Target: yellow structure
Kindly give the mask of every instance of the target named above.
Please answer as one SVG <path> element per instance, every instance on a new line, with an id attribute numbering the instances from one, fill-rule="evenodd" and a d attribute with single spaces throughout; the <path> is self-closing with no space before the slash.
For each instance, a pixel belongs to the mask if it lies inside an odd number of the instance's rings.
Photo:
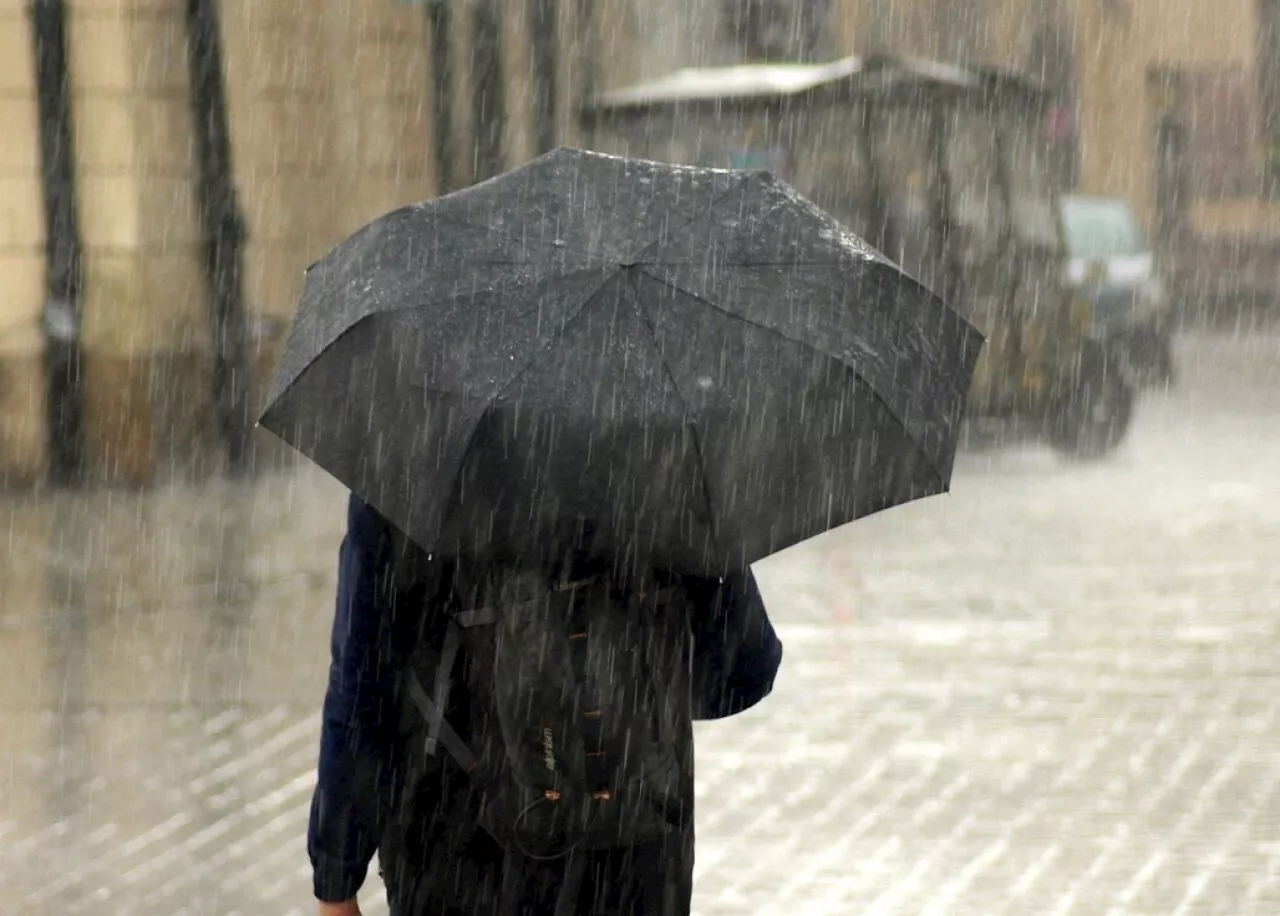
<path id="1" fill-rule="evenodd" d="M 1128 198 L 1154 228 L 1157 205 L 1157 127 L 1164 114 L 1180 119 L 1192 134 L 1212 129 L 1206 121 L 1226 116 L 1224 112 L 1194 106 L 1188 95 L 1188 80 L 1229 79 L 1251 96 L 1256 85 L 1259 0 L 1162 0 L 1159 4 L 1078 0 L 1074 4 L 1079 90 L 1082 112 L 1082 184 L 1085 191 Z M 1248 182 L 1235 193 L 1209 189 L 1210 174 L 1198 173 L 1193 161 L 1188 175 L 1191 228 L 1204 232 L 1235 231 L 1280 231 L 1280 209 L 1261 200 L 1261 181 Z M 1259 171 L 1263 160 L 1255 117 L 1246 117 L 1235 137 L 1245 151 L 1240 168 Z"/>
<path id="2" fill-rule="evenodd" d="M 841 50 L 846 53 L 886 52 L 924 58 L 990 66 L 1019 71 L 1027 66 L 1036 27 L 1057 10 L 1057 0 L 904 0 L 890 4 L 874 0 L 833 0 L 835 21 L 834 27 Z"/>
<path id="3" fill-rule="evenodd" d="M 85 252 L 83 331 L 88 469 L 92 479 L 143 481 L 203 460 L 211 443 L 210 322 L 206 309 L 187 66 L 184 0 L 70 0 L 68 45 L 78 201 Z M 367 221 L 389 210 L 436 193 L 428 90 L 429 54 L 423 8 L 391 0 L 225 0 L 220 5 L 233 163 L 240 205 L 247 224 L 244 288 L 250 322 L 267 329 L 253 355 L 255 389 L 264 389 L 308 264 Z M 40 478 L 47 453 L 42 360 L 43 228 L 34 62 L 27 1 L 0 0 L 0 484 Z M 513 4 L 504 19 L 505 151 L 510 165 L 535 153 L 530 103 L 527 4 Z M 451 39 L 458 65 L 455 90 L 453 151 L 469 179 L 470 40 L 468 16 L 456 15 Z M 572 138 L 571 95 L 580 82 L 579 49 L 562 37 L 574 33 L 571 4 L 561 3 L 560 136 Z M 628 24 L 602 9 L 596 36 L 626 36 Z"/>
<path id="4" fill-rule="evenodd" d="M 45 459 L 45 436 L 41 330 L 38 322 L 43 294 L 43 239 L 35 93 L 34 59 L 23 6 L 12 2 L 0 4 L 0 480 L 9 477 L 32 478 L 42 471 Z"/>
<path id="5" fill-rule="evenodd" d="M 1158 3 L 1123 0 L 903 0 L 889 5 L 869 0 L 835 0 L 841 50 L 848 52 L 886 50 L 945 59 L 957 58 L 1015 70 L 1035 70 L 1033 47 L 1037 32 L 1055 18 L 1072 32 L 1080 159 L 1079 192 L 1127 198 L 1157 235 L 1161 206 L 1184 206 L 1184 228 L 1192 238 L 1205 242 L 1226 237 L 1257 241 L 1280 236 L 1280 206 L 1263 196 L 1264 99 L 1259 99 L 1261 11 L 1276 0 L 1162 0 Z M 1168 202 L 1178 191 L 1159 187 L 1162 173 L 1160 129 L 1165 119 L 1178 123 L 1185 135 L 1183 201 Z"/>
<path id="6" fill-rule="evenodd" d="M 206 436 L 210 412 L 209 323 L 205 307 L 187 71 L 184 4 L 175 0 L 70 3 L 68 44 L 80 218 L 85 250 L 83 333 L 88 471 L 97 478 L 141 480 L 195 455 Z M 236 173 L 251 240 L 246 252 L 246 298 L 255 316 L 288 319 L 305 265 L 348 232 L 383 209 L 429 194 L 429 154 L 421 88 L 425 81 L 420 15 L 388 4 L 238 1 L 222 4 L 228 87 Z M 0 261 L 0 479 L 35 477 L 44 463 L 40 314 L 42 299 L 42 223 L 31 37 L 25 3 L 0 3 Z"/>
<path id="7" fill-rule="evenodd" d="M 1129 199 L 1153 232 L 1157 229 L 1159 158 L 1158 132 L 1163 117 L 1175 118 L 1186 128 L 1189 146 L 1219 150 L 1217 159 L 1207 165 L 1193 156 L 1187 163 L 1186 228 L 1198 236 L 1280 234 L 1280 207 L 1266 202 L 1261 195 L 1262 148 L 1258 93 L 1260 12 L 1271 0 L 1161 0 L 1157 3 L 1123 0 L 907 0 L 886 4 L 871 0 L 834 0 L 840 52 L 865 53 L 880 50 L 943 59 L 957 59 L 1015 70 L 1035 70 L 1034 42 L 1038 31 L 1055 19 L 1072 32 L 1080 154 L 1079 191 Z M 1225 124 L 1227 113 L 1212 104 L 1211 88 L 1203 89 L 1201 105 L 1195 105 L 1193 86 L 1209 87 L 1220 80 L 1220 92 L 1240 102 L 1236 125 Z M 1243 174 L 1224 183 L 1217 173 L 1224 168 Z M 1221 162 L 1225 145 L 1234 148 L 1236 162 Z"/>

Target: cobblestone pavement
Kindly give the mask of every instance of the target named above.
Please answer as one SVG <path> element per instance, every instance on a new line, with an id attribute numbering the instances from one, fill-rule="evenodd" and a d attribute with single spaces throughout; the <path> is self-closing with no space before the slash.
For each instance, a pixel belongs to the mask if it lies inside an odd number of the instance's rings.
<path id="1" fill-rule="evenodd" d="M 788 650 L 776 695 L 751 714 L 699 727 L 699 914 L 1100 914 L 1116 916 L 1280 914 L 1280 337 L 1193 340 L 1182 347 L 1184 385 L 1144 403 L 1130 443 L 1107 463 L 1073 467 L 1034 447 L 963 456 L 951 496 L 904 507 L 846 528 L 761 564 L 760 577 Z M 312 780 L 342 492 L 315 473 L 256 483 L 36 500 L 11 494 L 0 503 L 0 654 L 0 912 L 8 914 L 285 914 L 311 911 L 303 835 Z M 367 913 L 383 912 L 371 879 Z"/>

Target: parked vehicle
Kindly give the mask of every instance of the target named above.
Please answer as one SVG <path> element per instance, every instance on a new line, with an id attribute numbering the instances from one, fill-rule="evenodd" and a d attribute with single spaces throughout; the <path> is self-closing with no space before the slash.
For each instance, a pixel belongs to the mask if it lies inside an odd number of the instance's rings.
<path id="1" fill-rule="evenodd" d="M 1065 283 L 1066 249 L 1041 132 L 1047 98 L 1036 85 L 1011 74 L 880 55 L 815 65 L 781 64 L 683 70 L 656 82 L 606 93 L 588 105 L 583 118 L 592 146 L 600 150 L 689 164 L 752 167 L 765 164 L 848 225 L 949 302 L 984 331 L 988 339 L 971 388 L 969 410 L 972 424 L 1031 432 L 1072 457 L 1099 457 L 1118 445 L 1129 426 L 1136 390 L 1124 356 L 1096 333 L 1091 303 Z"/>
<path id="2" fill-rule="evenodd" d="M 1147 241 L 1130 206 L 1121 199 L 1070 195 L 1062 197 L 1060 210 L 1068 256 L 1066 281 L 1092 304 L 1093 332 L 1124 352 L 1141 381 L 1166 385 L 1174 381 L 1173 334 L 1173 315 L 1165 285 L 1158 270 L 1155 253 Z"/>

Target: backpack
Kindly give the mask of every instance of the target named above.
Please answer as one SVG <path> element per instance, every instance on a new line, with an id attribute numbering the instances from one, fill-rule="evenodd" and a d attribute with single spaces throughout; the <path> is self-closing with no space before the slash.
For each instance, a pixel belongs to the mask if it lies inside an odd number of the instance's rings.
<path id="1" fill-rule="evenodd" d="M 478 803 L 478 824 L 504 848 L 537 860 L 555 860 L 577 850 L 612 848 L 665 839 L 692 827 L 692 708 L 690 690 L 691 635 L 683 589 L 652 575 L 644 581 L 616 576 L 607 563 L 577 560 L 569 553 L 555 563 L 483 560 L 455 564 L 443 625 L 419 642 L 406 672 L 405 692 L 418 728 L 406 746 L 408 753 L 445 758 L 466 773 Z M 445 715 L 465 705 L 465 726 Z"/>

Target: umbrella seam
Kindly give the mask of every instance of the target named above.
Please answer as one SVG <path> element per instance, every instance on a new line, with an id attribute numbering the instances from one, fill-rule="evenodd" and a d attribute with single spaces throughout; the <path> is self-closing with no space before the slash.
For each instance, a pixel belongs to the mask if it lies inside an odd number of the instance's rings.
<path id="1" fill-rule="evenodd" d="M 772 334 L 790 343 L 809 348 L 846 366 L 858 380 L 864 383 L 874 396 L 888 411 L 907 433 L 911 433 L 907 422 L 879 391 L 876 385 L 857 368 L 849 363 L 846 358 L 830 352 L 824 348 L 795 339 L 776 329 L 759 322 L 736 314 L 720 306 L 703 296 L 689 290 L 670 279 L 652 273 L 641 265 L 641 272 L 676 291 L 695 299 L 710 308 L 729 317 Z M 933 456 L 926 453 L 918 440 L 916 449 L 924 454 L 930 465 L 930 469 L 945 487 L 946 482 Z"/>
<path id="2" fill-rule="evenodd" d="M 770 267 L 847 267 L 845 260 L 829 261 L 750 261 L 737 263 L 730 261 L 720 262 L 721 266 L 739 268 Z M 648 266 L 661 267 L 698 266 L 693 261 L 643 261 L 633 264 L 637 267 L 644 267 Z M 868 257 L 860 258 L 864 262 L 876 263 L 877 259 Z"/>
<path id="3" fill-rule="evenodd" d="M 472 222 L 471 220 L 458 218 L 441 212 L 439 218 L 459 226 L 484 232 L 489 232 L 502 237 L 509 241 L 523 245 L 527 244 L 531 241 L 504 229 L 500 229 L 489 224 Z M 573 246 L 559 245 L 539 239 L 534 239 L 531 243 L 558 251 L 562 251 L 580 255 L 587 258 L 598 258 L 602 260 L 608 260 L 600 255 Z"/>
<path id="4" fill-rule="evenodd" d="M 723 192 L 710 201 L 705 209 L 696 213 L 685 223 L 679 224 L 678 229 L 687 228 L 709 213 L 713 211 L 732 194 L 741 191 L 745 195 L 750 192 L 752 183 L 757 181 L 767 186 L 772 178 L 776 184 L 776 177 L 766 170 L 753 170 L 743 173 L 740 185 Z M 639 258 L 647 251 L 662 242 L 656 239 L 632 257 L 629 262 L 631 266 L 640 266 Z M 788 262 L 778 262 L 774 264 L 762 262 L 758 266 L 802 266 L 799 264 Z M 826 215 L 810 201 L 806 200 L 821 214 Z M 757 266 L 752 264 L 728 266 Z M 666 262 L 647 262 L 656 265 Z M 683 262 L 670 262 L 676 265 Z"/>
<path id="5" fill-rule="evenodd" d="M 718 205 L 731 194 L 744 189 L 750 177 L 748 174 L 740 184 L 723 192 L 710 201 L 703 210 L 699 210 L 686 221 L 679 224 L 675 227 L 667 227 L 666 233 L 686 228 Z M 477 224 L 468 219 L 459 218 L 445 213 L 440 213 L 439 218 L 467 228 L 489 231 L 501 235 L 511 241 L 523 243 L 524 239 L 506 230 L 498 229 L 483 223 Z M 552 243 L 539 241 L 538 244 L 581 255 L 588 258 L 598 258 L 609 261 L 607 254 L 595 254 L 577 247 L 565 246 L 556 246 Z M 661 243 L 662 238 L 656 238 L 646 242 L 640 250 L 640 254 Z M 469 188 L 456 193 L 463 195 Z"/>
<path id="6" fill-rule="evenodd" d="M 619 272 L 615 269 L 602 280 L 584 299 L 582 304 L 571 318 L 565 321 L 558 333 L 551 339 L 544 343 L 536 355 L 530 358 L 494 396 L 495 399 L 506 393 L 533 364 L 537 358 L 541 357 L 563 338 L 570 326 L 580 320 L 586 310 L 609 282 L 617 277 Z"/>
<path id="7" fill-rule="evenodd" d="M 468 434 L 467 439 L 459 460 L 456 473 L 460 473 L 465 468 L 474 446 L 477 432 L 484 416 L 493 406 L 493 402 L 503 395 L 525 374 L 535 361 L 553 348 L 564 336 L 570 327 L 578 321 L 610 280 L 618 275 L 613 273 L 602 281 L 585 299 L 575 314 L 565 322 L 557 335 L 542 346 L 536 356 L 531 357 L 508 381 L 504 386 L 491 396 Z M 444 517 L 449 516 L 447 511 Z"/>
<path id="8" fill-rule="evenodd" d="M 664 373 L 667 377 L 686 417 L 691 417 L 692 413 L 664 357 L 655 327 L 640 305 L 639 294 L 632 279 L 629 284 L 633 298 L 633 305 L 643 325 L 650 335 Z M 714 507 L 707 478 L 707 466 L 696 421 L 688 418 L 686 421 L 692 432 L 693 445 L 698 458 L 702 492 L 707 512 L 708 526 L 714 548 L 719 552 L 719 540 L 716 528 Z"/>
<path id="9" fill-rule="evenodd" d="M 374 318 L 384 315 L 392 315 L 424 307 L 428 303 L 419 303 L 369 313 L 362 315 L 346 327 L 322 348 L 317 353 L 277 395 L 270 400 L 260 414 L 259 423 L 273 405 L 283 399 L 309 369 L 314 365 L 331 349 L 354 330 Z M 570 278 L 598 271 L 613 271 L 589 295 L 584 303 L 584 307 L 599 291 L 610 278 L 616 275 L 616 268 L 602 267 L 583 268 L 554 276 L 558 279 Z M 469 293 L 459 293 L 455 298 L 475 294 L 474 290 Z M 516 315 L 522 317 L 535 309 L 531 309 Z M 431 300 L 436 303 L 441 300 Z"/>
<path id="10" fill-rule="evenodd" d="M 721 193 L 708 202 L 705 208 L 696 212 L 687 220 L 674 227 L 668 226 L 664 233 L 669 237 L 674 232 L 685 229 L 691 226 L 705 215 L 713 210 L 731 195 L 740 191 L 745 192 L 748 181 L 744 179 L 740 184 Z M 661 244 L 665 244 L 670 240 L 659 237 L 651 240 L 628 259 L 631 265 L 638 265 L 638 259 L 643 256 L 645 252 Z"/>

